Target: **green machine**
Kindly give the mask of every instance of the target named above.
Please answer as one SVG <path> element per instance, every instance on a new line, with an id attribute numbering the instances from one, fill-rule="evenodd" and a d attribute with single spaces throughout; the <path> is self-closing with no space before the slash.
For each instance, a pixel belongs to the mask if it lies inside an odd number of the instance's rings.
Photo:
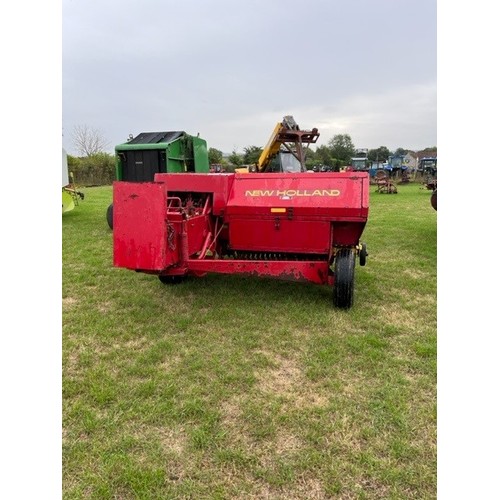
<path id="1" fill-rule="evenodd" d="M 116 180 L 132 182 L 153 182 L 155 173 L 183 173 L 188 172 L 209 173 L 209 165 L 207 145 L 206 140 L 188 134 L 183 131 L 170 131 L 166 132 L 144 132 L 115 147 L 116 169 Z M 113 204 L 108 207 L 106 216 L 109 227 L 113 229 Z"/>

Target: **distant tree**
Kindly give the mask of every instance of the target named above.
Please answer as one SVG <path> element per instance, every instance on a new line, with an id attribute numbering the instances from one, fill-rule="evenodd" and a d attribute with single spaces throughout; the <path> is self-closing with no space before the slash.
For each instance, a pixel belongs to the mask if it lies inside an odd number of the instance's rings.
<path id="1" fill-rule="evenodd" d="M 337 159 L 346 164 L 350 164 L 351 160 L 355 153 L 355 147 L 349 134 L 338 134 L 333 136 L 333 138 L 328 141 L 328 145 L 331 151 L 332 157 Z"/>
<path id="2" fill-rule="evenodd" d="M 325 165 L 330 167 L 334 166 L 334 160 L 332 155 L 331 150 L 327 145 L 321 145 L 323 146 L 318 146 L 315 152 L 315 159 L 318 165 L 319 164 Z"/>
<path id="3" fill-rule="evenodd" d="M 243 162 L 244 164 L 248 165 L 252 165 L 258 162 L 258 160 L 262 152 L 262 148 L 260 147 L 254 146 L 244 147 Z"/>
<path id="4" fill-rule="evenodd" d="M 305 156 L 306 160 L 310 160 L 315 161 L 316 155 L 315 151 L 311 148 L 306 148 L 308 149 L 304 149 L 305 153 Z"/>
<path id="5" fill-rule="evenodd" d="M 313 167 L 318 163 L 316 159 L 315 151 L 311 148 L 307 148 L 306 150 L 305 148 L 305 164 L 306 168 L 310 170 Z"/>
<path id="6" fill-rule="evenodd" d="M 233 173 L 237 167 L 236 165 L 232 164 L 228 164 L 224 165 L 223 163 L 224 172 L 229 173 Z"/>
<path id="7" fill-rule="evenodd" d="M 332 166 L 334 170 L 334 171 L 339 172 L 341 167 L 345 166 L 345 163 L 341 160 L 333 158 L 332 161 Z"/>
<path id="8" fill-rule="evenodd" d="M 223 155 L 222 151 L 219 150 L 214 148 L 209 148 L 208 152 L 209 162 L 211 164 L 221 164 L 223 159 Z"/>
<path id="9" fill-rule="evenodd" d="M 239 154 L 238 154 L 234 149 L 230 155 L 229 154 L 228 160 L 230 164 L 237 166 L 239 166 L 243 164 L 243 159 L 241 155 Z"/>
<path id="10" fill-rule="evenodd" d="M 109 145 L 109 141 L 106 141 L 99 130 L 92 128 L 87 125 L 75 125 L 73 132 L 73 142 L 76 150 L 79 152 L 81 156 L 88 157 L 104 152 Z"/>
<path id="11" fill-rule="evenodd" d="M 394 153 L 394 155 L 399 156 L 405 156 L 408 152 L 408 150 L 403 148 L 397 148 Z"/>
<path id="12" fill-rule="evenodd" d="M 71 170 L 71 169 L 79 166 L 81 160 L 79 158 L 69 154 L 67 154 L 68 169 Z"/>
<path id="13" fill-rule="evenodd" d="M 317 164 L 316 160 L 307 158 L 305 161 L 305 167 L 309 170 L 310 170 Z"/>
<path id="14" fill-rule="evenodd" d="M 375 149 L 370 149 L 368 152 L 368 158 L 370 161 L 387 162 L 388 159 L 391 154 L 391 153 L 388 148 L 384 146 L 380 146 L 379 148 Z"/>
<path id="15" fill-rule="evenodd" d="M 436 154 L 437 156 L 437 147 L 435 146 L 431 147 L 426 147 L 425 149 L 421 150 L 421 153 L 427 154 L 428 153 L 429 155 Z"/>

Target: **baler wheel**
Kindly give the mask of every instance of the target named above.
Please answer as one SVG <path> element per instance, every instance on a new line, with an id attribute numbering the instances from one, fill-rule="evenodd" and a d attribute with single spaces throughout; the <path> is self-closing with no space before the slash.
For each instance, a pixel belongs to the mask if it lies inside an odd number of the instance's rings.
<path id="1" fill-rule="evenodd" d="M 366 244 L 364 243 L 361 244 L 361 249 L 359 253 L 359 260 L 360 266 L 365 266 L 366 262 L 366 259 L 368 255 L 367 250 Z"/>
<path id="2" fill-rule="evenodd" d="M 109 225 L 110 229 L 113 229 L 113 204 L 110 204 L 107 209 L 106 217 L 108 225 Z"/>
<path id="3" fill-rule="evenodd" d="M 159 275 L 158 277 L 160 281 L 164 284 L 171 285 L 179 284 L 184 281 L 185 276 L 177 275 L 168 275 L 170 276 Z"/>
<path id="4" fill-rule="evenodd" d="M 335 307 L 347 309 L 353 305 L 354 285 L 355 253 L 349 248 L 344 248 L 339 251 L 335 257 L 334 274 L 335 276 L 333 288 L 333 303 Z"/>

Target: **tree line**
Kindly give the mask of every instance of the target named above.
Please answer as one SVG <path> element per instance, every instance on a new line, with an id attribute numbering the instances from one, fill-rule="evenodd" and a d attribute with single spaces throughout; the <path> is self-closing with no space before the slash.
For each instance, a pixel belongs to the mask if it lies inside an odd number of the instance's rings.
<path id="1" fill-rule="evenodd" d="M 305 162 L 308 169 L 318 165 L 324 165 L 335 169 L 352 164 L 351 160 L 356 154 L 357 150 L 349 134 L 337 134 L 330 139 L 327 144 L 307 149 Z M 243 152 L 239 153 L 233 150 L 229 155 L 225 157 L 222 151 L 212 147 L 208 149 L 209 160 L 210 164 L 221 164 L 228 167 L 246 165 L 254 165 L 258 160 L 263 150 L 263 147 L 253 146 L 248 146 L 243 148 Z M 393 151 L 389 150 L 385 145 L 374 149 L 369 149 L 367 155 L 369 161 L 374 162 L 387 162 L 390 156 L 405 155 L 411 150 L 400 147 Z M 429 147 L 428 150 L 435 150 L 435 147 Z"/>

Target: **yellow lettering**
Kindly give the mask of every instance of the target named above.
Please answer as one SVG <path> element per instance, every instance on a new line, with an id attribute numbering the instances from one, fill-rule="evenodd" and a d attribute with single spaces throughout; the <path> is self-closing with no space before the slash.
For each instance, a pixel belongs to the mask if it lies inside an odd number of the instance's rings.
<path id="1" fill-rule="evenodd" d="M 303 197 L 318 196 L 324 197 L 326 196 L 331 197 L 335 197 L 340 195 L 340 191 L 336 189 L 327 189 L 319 190 L 321 189 L 309 190 L 298 190 L 291 189 L 287 190 L 245 190 L 245 196 L 258 197 L 264 196 L 268 197 L 275 196 L 286 196 L 290 197 L 299 196 Z"/>
<path id="2" fill-rule="evenodd" d="M 329 193 L 328 195 L 333 197 L 335 196 L 339 196 L 341 191 L 337 190 L 331 189 L 333 190 L 329 190 L 328 189 Z"/>

